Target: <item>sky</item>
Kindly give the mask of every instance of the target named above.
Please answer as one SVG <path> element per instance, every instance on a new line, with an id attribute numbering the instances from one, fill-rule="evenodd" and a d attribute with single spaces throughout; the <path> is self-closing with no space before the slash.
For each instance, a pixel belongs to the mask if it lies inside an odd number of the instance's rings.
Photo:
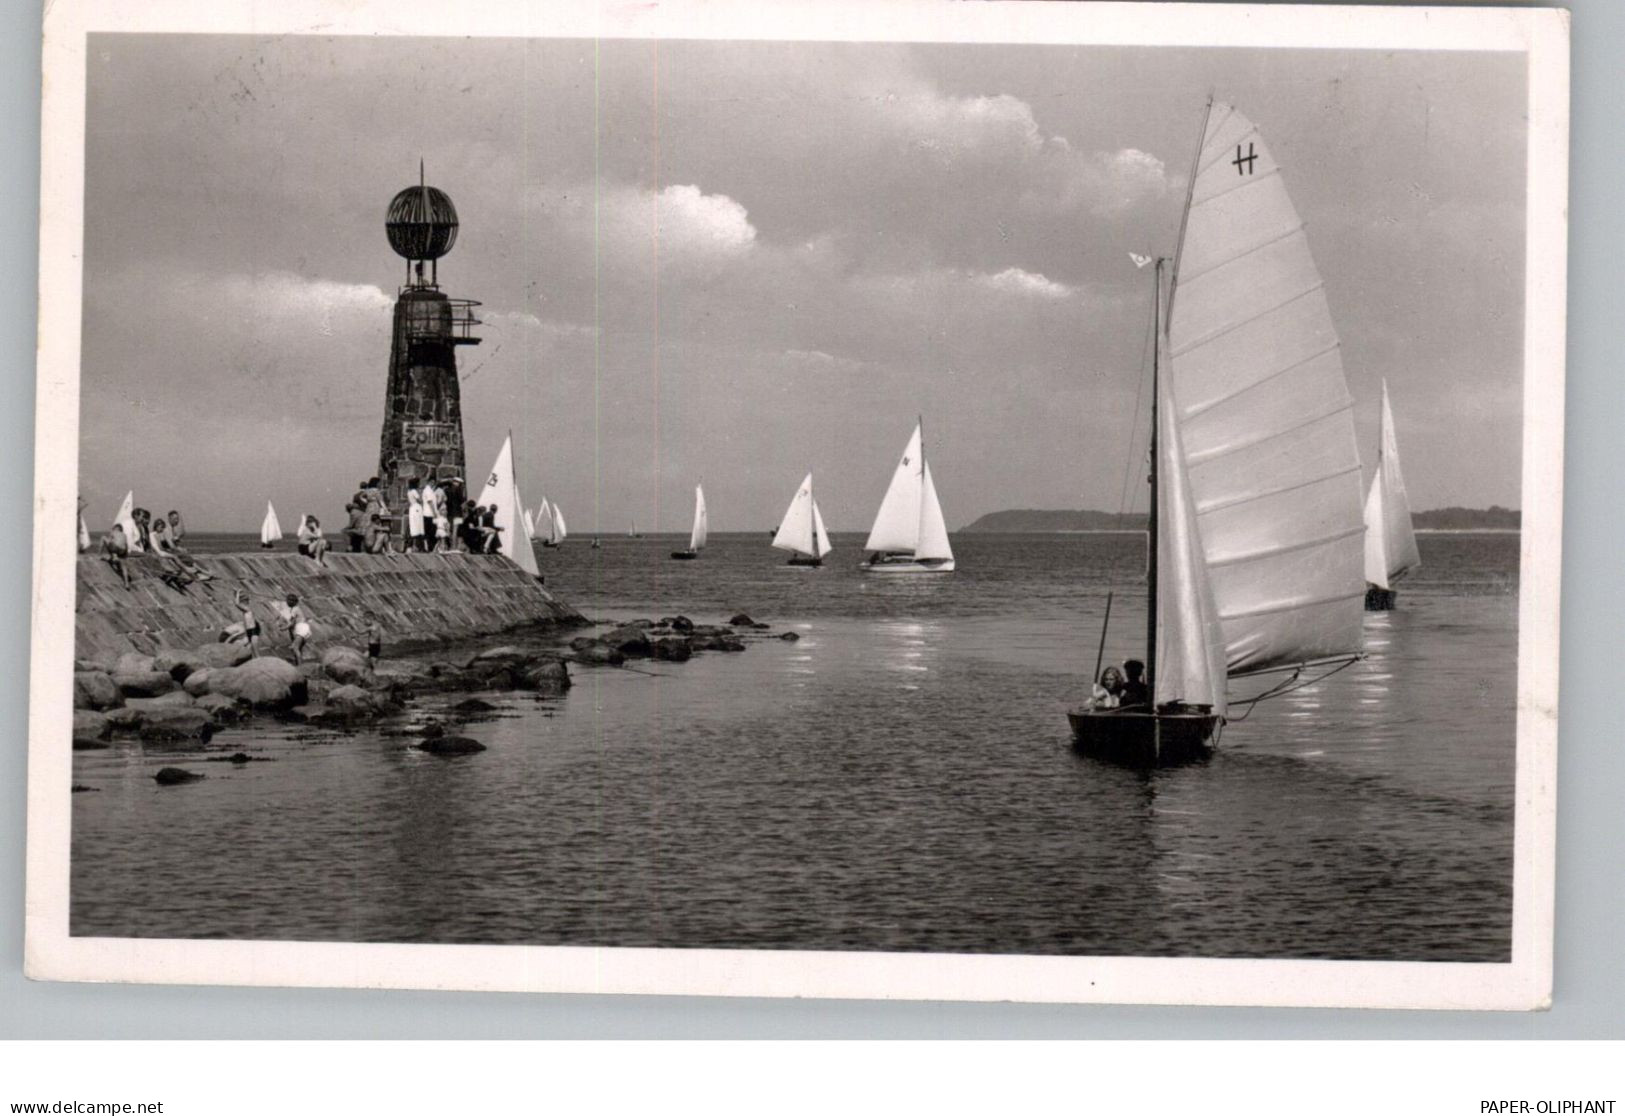
<path id="1" fill-rule="evenodd" d="M 89 41 L 80 488 L 98 530 L 129 488 L 151 509 L 182 508 L 192 529 L 251 530 L 267 502 L 335 524 L 358 480 L 376 472 L 394 297 L 405 274 L 382 229 L 387 202 L 419 173 L 453 197 L 462 227 L 438 274 L 448 295 L 481 300 L 482 345 L 459 350 L 470 475 L 484 472 L 511 428 L 525 500 L 560 502 L 574 531 L 686 530 L 702 479 L 713 531 L 771 529 L 808 470 L 831 530 L 866 530 L 918 415 L 950 529 L 1002 508 L 1143 508 L 1144 413 L 1135 424 L 1152 290 L 1127 253 L 1171 254 L 1206 97 L 1232 101 L 1260 127 L 1305 221 L 1340 338 L 1368 478 L 1374 462 L 1381 380 L 1388 379 L 1412 507 L 1520 505 L 1525 78 L 1522 55 L 986 45 L 99 35 Z"/>

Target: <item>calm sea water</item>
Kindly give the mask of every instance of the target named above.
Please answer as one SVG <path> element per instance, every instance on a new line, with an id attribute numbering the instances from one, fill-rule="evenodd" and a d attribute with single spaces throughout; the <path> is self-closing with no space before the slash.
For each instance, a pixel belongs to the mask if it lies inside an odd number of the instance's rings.
<path id="1" fill-rule="evenodd" d="M 1108 588 L 1118 589 L 1106 653 L 1117 660 L 1143 649 L 1142 538 L 1124 535 L 959 535 L 954 575 L 887 579 L 858 571 L 860 536 L 838 536 L 830 565 L 816 572 L 786 568 L 764 535 L 718 536 L 699 562 L 668 561 L 677 537 L 612 538 L 541 554 L 549 585 L 593 618 L 684 615 L 715 622 L 740 609 L 803 638 L 634 671 L 582 670 L 565 698 L 491 695 L 500 715 L 460 729 L 490 746 L 481 755 L 445 760 L 410 750 L 411 738 L 382 730 L 345 735 L 277 725 L 222 732 L 211 747 L 274 759 L 240 768 L 127 744 L 76 756 L 73 808 L 72 931 L 79 935 L 1506 961 L 1510 948 L 1518 536 L 1423 536 L 1424 568 L 1403 586 L 1398 611 L 1365 617 L 1368 658 L 1319 684 L 1267 703 L 1227 728 L 1209 764 L 1144 774 L 1115 768 L 1073 753 L 1063 712 L 1086 689 Z M 150 774 L 175 762 L 209 774 L 203 783 L 161 790 Z M 419 706 L 398 730 L 460 696 Z"/>

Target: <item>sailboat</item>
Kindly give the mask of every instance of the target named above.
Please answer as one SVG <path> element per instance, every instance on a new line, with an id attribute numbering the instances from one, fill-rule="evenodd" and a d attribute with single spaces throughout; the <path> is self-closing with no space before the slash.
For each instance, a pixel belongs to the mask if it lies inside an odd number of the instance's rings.
<path id="1" fill-rule="evenodd" d="M 568 534 L 567 525 L 561 507 L 555 503 L 551 506 L 551 522 L 550 537 L 552 546 L 560 546 Z"/>
<path id="2" fill-rule="evenodd" d="M 554 511 L 545 497 L 533 517 L 531 537 L 540 542 L 543 547 L 552 548 L 559 546 L 561 539 L 556 537 L 557 529 Z"/>
<path id="3" fill-rule="evenodd" d="M 536 525 L 535 520 L 530 510 L 521 507 L 524 535 L 527 540 L 532 540 L 536 538 Z"/>
<path id="4" fill-rule="evenodd" d="M 1397 593 L 1392 584 L 1421 565 L 1399 458 L 1386 379 L 1382 383 L 1382 404 L 1377 465 L 1364 506 L 1364 519 L 1366 530 L 1364 555 L 1366 588 L 1365 611 L 1387 611 L 1393 609 Z"/>
<path id="5" fill-rule="evenodd" d="M 632 538 L 641 538 L 642 536 L 638 530 L 636 524 L 635 519 L 633 519 L 628 530 L 627 537 Z"/>
<path id="6" fill-rule="evenodd" d="M 266 514 L 262 523 L 260 534 L 260 547 L 267 549 L 272 549 L 275 543 L 284 537 L 273 505 L 268 501 Z"/>
<path id="7" fill-rule="evenodd" d="M 787 565 L 802 567 L 818 567 L 822 565 L 822 558 L 830 552 L 832 547 L 812 490 L 812 475 L 810 471 L 795 494 L 773 538 L 772 546 L 794 553 Z"/>
<path id="8" fill-rule="evenodd" d="M 1175 258 L 1156 260 L 1155 279 L 1147 640 L 1149 671 L 1136 704 L 1075 709 L 1067 714 L 1078 750 L 1134 766 L 1160 766 L 1205 758 L 1228 710 L 1227 679 L 1285 671 L 1287 679 L 1253 700 L 1284 690 L 1307 665 L 1351 661 L 1360 654 L 1363 588 L 1360 466 L 1349 397 L 1327 301 L 1300 221 L 1275 162 L 1256 127 L 1230 105 L 1210 102 L 1188 188 Z"/>
<path id="9" fill-rule="evenodd" d="M 916 425 L 883 499 L 865 546 L 872 555 L 861 568 L 878 573 L 914 573 L 951 572 L 954 568 L 954 559 L 940 504 L 923 448 L 923 418 Z"/>
<path id="10" fill-rule="evenodd" d="M 123 527 L 124 532 L 131 554 L 144 552 L 139 530 L 133 517 L 133 489 L 124 498 L 115 517 L 114 523 Z"/>
<path id="11" fill-rule="evenodd" d="M 671 558 L 681 560 L 691 560 L 697 558 L 701 549 L 706 545 L 708 533 L 708 513 L 702 485 L 697 485 L 695 493 L 695 512 L 689 545 L 686 550 L 672 551 Z"/>
<path id="12" fill-rule="evenodd" d="M 534 576 L 540 573 L 533 548 L 527 535 L 523 530 L 523 502 L 517 482 L 513 459 L 512 436 L 509 432 L 476 503 L 493 509 L 493 524 L 498 530 L 502 553 L 513 560 L 524 571 Z"/>

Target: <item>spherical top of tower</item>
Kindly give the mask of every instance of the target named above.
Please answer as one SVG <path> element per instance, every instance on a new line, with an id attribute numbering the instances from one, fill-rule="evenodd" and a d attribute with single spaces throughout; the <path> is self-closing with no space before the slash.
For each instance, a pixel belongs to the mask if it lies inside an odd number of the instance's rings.
<path id="1" fill-rule="evenodd" d="M 450 197 L 439 189 L 422 184 L 401 190 L 392 200 L 387 211 L 386 230 L 391 247 L 398 255 L 413 261 L 436 260 L 449 252 L 455 243 L 458 229 L 458 218 Z"/>

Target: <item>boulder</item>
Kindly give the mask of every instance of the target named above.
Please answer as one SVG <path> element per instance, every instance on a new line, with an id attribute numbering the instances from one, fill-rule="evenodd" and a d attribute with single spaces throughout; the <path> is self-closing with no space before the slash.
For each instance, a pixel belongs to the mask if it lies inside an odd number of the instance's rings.
<path id="1" fill-rule="evenodd" d="M 153 658 L 153 670 L 168 672 L 175 681 L 183 682 L 194 672 L 205 668 L 208 664 L 198 651 L 183 649 L 163 651 Z"/>
<path id="2" fill-rule="evenodd" d="M 249 709 L 234 699 L 220 694 L 211 693 L 195 700 L 195 707 L 209 715 L 218 724 L 229 724 L 245 719 L 249 714 Z"/>
<path id="3" fill-rule="evenodd" d="M 618 666 L 625 662 L 625 655 L 615 648 L 595 640 L 587 640 L 583 646 L 577 647 L 572 643 L 576 662 L 592 665 L 605 665 Z"/>
<path id="4" fill-rule="evenodd" d="M 287 661 L 273 657 L 255 658 L 235 668 L 212 671 L 210 682 L 211 692 L 233 698 L 258 708 L 284 709 L 303 704 L 308 700 L 308 686 L 297 668 Z"/>
<path id="5" fill-rule="evenodd" d="M 626 657 L 647 657 L 652 654 L 651 642 L 645 630 L 638 625 L 624 625 L 610 631 L 599 637 L 602 643 L 618 651 Z"/>
<path id="6" fill-rule="evenodd" d="M 306 688 L 306 704 L 318 704 L 326 702 L 330 694 L 335 690 L 341 688 L 327 678 L 307 678 L 305 682 Z"/>
<path id="7" fill-rule="evenodd" d="M 544 660 L 534 663 L 523 671 L 519 679 L 519 688 L 530 691 L 546 694 L 560 694 L 569 689 L 571 682 L 566 664 L 556 660 Z"/>
<path id="8" fill-rule="evenodd" d="M 196 708 L 171 708 L 145 710 L 137 732 L 143 743 L 207 742 L 214 732 L 215 724 L 208 712 Z"/>
<path id="9" fill-rule="evenodd" d="M 327 677 L 343 685 L 365 685 L 369 683 L 373 673 L 367 657 L 360 651 L 352 647 L 340 645 L 328 649 L 321 657 L 320 665 Z"/>
<path id="10" fill-rule="evenodd" d="M 161 786 L 173 786 L 196 782 L 204 779 L 206 775 L 173 767 L 163 767 L 154 776 L 155 781 Z"/>
<path id="11" fill-rule="evenodd" d="M 477 753 L 486 750 L 486 746 L 470 738 L 455 736 L 440 736 L 433 738 L 425 739 L 415 746 L 419 750 L 438 756 L 459 756 Z"/>
<path id="12" fill-rule="evenodd" d="M 692 633 L 695 627 L 694 622 L 685 616 L 679 615 L 671 619 L 670 627 L 675 631 L 685 634 Z"/>
<path id="13" fill-rule="evenodd" d="M 119 671 L 112 676 L 112 680 L 125 698 L 147 698 L 160 696 L 175 689 L 174 679 L 168 673 L 156 671 L 136 672 Z"/>
<path id="14" fill-rule="evenodd" d="M 130 698 L 126 700 L 125 708 L 144 712 L 154 709 L 191 707 L 196 702 L 193 697 L 182 690 L 177 690 L 155 698 Z"/>
<path id="15" fill-rule="evenodd" d="M 787 642 L 794 642 L 800 639 L 799 634 L 794 631 L 786 631 L 777 638 Z"/>
<path id="16" fill-rule="evenodd" d="M 209 693 L 211 668 L 201 668 L 188 675 L 182 684 L 184 692 L 196 698 L 201 697 Z"/>
<path id="17" fill-rule="evenodd" d="M 748 626 L 754 630 L 762 631 L 769 630 L 771 626 L 768 623 L 756 622 Z"/>
<path id="18" fill-rule="evenodd" d="M 691 658 L 693 649 L 689 639 L 678 637 L 670 637 L 657 640 L 652 645 L 653 657 L 658 660 L 679 662 L 686 661 Z"/>
<path id="19" fill-rule="evenodd" d="M 428 740 L 443 738 L 446 734 L 444 726 L 440 722 L 431 719 L 425 722 L 421 731 L 421 739 Z"/>
<path id="20" fill-rule="evenodd" d="M 81 750 L 106 747 L 105 740 L 112 733 L 105 714 L 88 710 L 75 710 L 73 715 L 72 738 L 73 750 Z"/>
<path id="21" fill-rule="evenodd" d="M 463 714 L 474 714 L 494 712 L 498 710 L 497 706 L 477 698 L 470 698 L 459 702 L 452 707 L 453 711 Z"/>
<path id="22" fill-rule="evenodd" d="M 655 622 L 646 618 L 640 618 L 629 622 L 623 626 L 643 629 L 647 629 L 655 626 Z"/>
<path id="23" fill-rule="evenodd" d="M 746 649 L 745 644 L 740 640 L 731 636 L 706 634 L 694 638 L 691 642 L 694 650 L 705 651 L 741 652 Z"/>
<path id="24" fill-rule="evenodd" d="M 370 691 L 354 685 L 344 685 L 334 689 L 327 695 L 326 704 L 330 710 L 352 715 L 375 716 L 382 710 L 382 703 L 375 694 Z"/>
<path id="25" fill-rule="evenodd" d="M 144 655 L 134 652 L 125 652 L 119 656 L 113 668 L 112 674 L 140 674 L 151 673 L 157 669 L 152 656 Z"/>
<path id="26" fill-rule="evenodd" d="M 205 666 L 216 669 L 233 667 L 249 661 L 252 656 L 246 643 L 231 643 L 221 642 L 197 648 L 195 653 Z"/>
<path id="27" fill-rule="evenodd" d="M 137 730 L 145 716 L 141 710 L 127 707 L 120 707 L 104 712 L 103 717 L 110 730 L 116 732 L 125 732 Z"/>
<path id="28" fill-rule="evenodd" d="M 105 710 L 117 707 L 123 703 L 123 695 L 109 674 L 99 671 L 76 671 L 74 677 L 74 709 Z"/>
<path id="29" fill-rule="evenodd" d="M 476 668 L 478 664 L 493 663 L 505 665 L 525 662 L 529 656 L 527 652 L 517 646 L 506 645 L 479 651 L 464 664 L 467 669 Z"/>
<path id="30" fill-rule="evenodd" d="M 747 613 L 739 612 L 732 616 L 728 623 L 733 626 L 750 626 L 754 624 L 753 620 Z"/>

